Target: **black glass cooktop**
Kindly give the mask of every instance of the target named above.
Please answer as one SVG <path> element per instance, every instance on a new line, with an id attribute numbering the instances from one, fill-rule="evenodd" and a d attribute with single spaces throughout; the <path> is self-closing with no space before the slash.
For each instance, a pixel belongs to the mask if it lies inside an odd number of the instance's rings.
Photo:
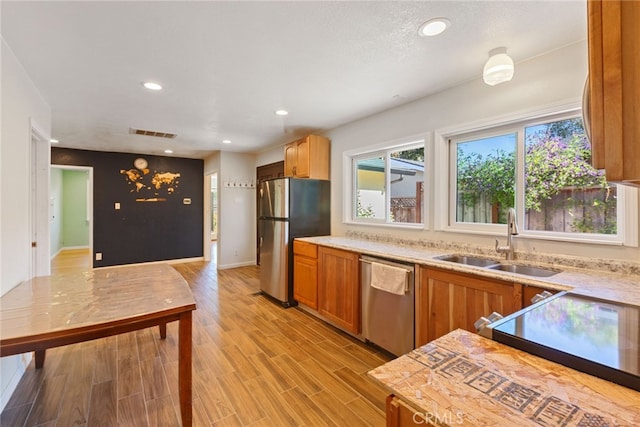
<path id="1" fill-rule="evenodd" d="M 536 355 L 587 373 L 640 391 L 640 307 L 571 294 L 563 293 L 550 298 L 526 310 L 497 322 L 493 328 L 493 339 Z"/>

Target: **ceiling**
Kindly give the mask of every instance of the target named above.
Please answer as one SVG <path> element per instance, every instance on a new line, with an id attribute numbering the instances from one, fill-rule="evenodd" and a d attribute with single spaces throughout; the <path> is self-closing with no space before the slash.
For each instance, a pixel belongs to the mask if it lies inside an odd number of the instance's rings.
<path id="1" fill-rule="evenodd" d="M 158 154 L 169 148 L 179 157 L 202 158 L 215 151 L 257 152 L 286 143 L 311 132 L 321 132 L 480 77 L 490 49 L 504 45 L 517 64 L 535 56 L 586 39 L 586 1 L 380 1 L 275 1 L 263 2 L 227 1 L 122 2 L 110 1 L 1 1 L 1 35 L 17 57 L 52 109 L 52 137 L 60 140 L 59 146 L 96 150 Z M 417 29 L 425 20 L 443 16 L 452 21 L 449 29 L 438 37 L 425 38 L 417 36 Z M 172 139 L 130 134 L 130 128 L 178 134 Z M 164 85 L 159 93 L 143 88 L 141 82 L 150 80 Z M 274 111 L 283 108 L 291 113 L 286 117 L 275 116 Z"/>

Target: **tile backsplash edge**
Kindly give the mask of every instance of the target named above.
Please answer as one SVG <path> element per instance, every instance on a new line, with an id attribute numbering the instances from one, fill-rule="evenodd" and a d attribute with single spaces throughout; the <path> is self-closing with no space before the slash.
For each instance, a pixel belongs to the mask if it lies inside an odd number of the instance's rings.
<path id="1" fill-rule="evenodd" d="M 640 263 L 629 261 L 599 258 L 588 258 L 565 255 L 520 252 L 515 250 L 515 260 L 536 263 L 542 263 L 550 265 L 562 266 L 612 272 L 616 273 L 640 275 Z M 421 248 L 428 248 L 449 251 L 458 253 L 475 254 L 496 257 L 495 249 L 491 247 L 482 247 L 477 245 L 453 242 L 430 240 L 423 240 L 417 241 L 384 234 L 376 234 L 350 230 L 346 232 L 346 237 L 380 243 L 386 243 Z"/>

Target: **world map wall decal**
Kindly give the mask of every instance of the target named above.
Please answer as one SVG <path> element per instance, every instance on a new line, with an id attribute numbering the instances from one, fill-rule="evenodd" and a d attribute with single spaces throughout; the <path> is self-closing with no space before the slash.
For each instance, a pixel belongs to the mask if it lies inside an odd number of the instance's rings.
<path id="1" fill-rule="evenodd" d="M 134 162 L 135 168 L 127 169 L 121 169 L 120 174 L 124 175 L 131 192 L 137 194 L 136 202 L 166 202 L 168 197 L 178 192 L 180 173 L 151 171 L 146 160 L 142 158 L 137 158 Z"/>

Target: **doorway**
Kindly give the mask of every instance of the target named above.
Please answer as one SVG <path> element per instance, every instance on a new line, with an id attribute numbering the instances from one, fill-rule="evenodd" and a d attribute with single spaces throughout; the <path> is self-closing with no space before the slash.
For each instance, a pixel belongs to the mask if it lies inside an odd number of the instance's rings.
<path id="1" fill-rule="evenodd" d="M 218 196 L 217 198 L 218 190 L 218 186 L 217 184 L 218 180 L 217 173 L 213 173 L 210 177 L 211 191 L 211 221 L 210 225 L 211 237 L 211 241 L 217 241 L 218 225 Z"/>
<path id="2" fill-rule="evenodd" d="M 89 167 L 52 165 L 50 172 L 50 192 L 49 196 L 50 228 L 50 250 L 53 270 L 58 270 L 60 266 L 55 263 L 55 258 L 71 259 L 82 264 L 88 268 L 92 267 L 91 256 L 92 252 L 93 218 L 93 168 Z"/>
<path id="3" fill-rule="evenodd" d="M 30 217 L 29 226 L 31 253 L 29 261 L 29 273 L 30 277 L 50 275 L 49 231 L 48 204 L 47 198 L 49 186 L 50 143 L 46 133 L 34 120 L 30 118 L 30 160 L 29 183 L 30 189 L 29 212 Z"/>
<path id="4" fill-rule="evenodd" d="M 219 221 L 219 215 L 220 211 L 219 202 L 219 184 L 218 179 L 219 173 L 216 171 L 204 175 L 204 202 L 203 245 L 204 261 L 218 260 L 218 256 L 217 252 L 219 249 L 216 243 L 218 239 Z"/>

